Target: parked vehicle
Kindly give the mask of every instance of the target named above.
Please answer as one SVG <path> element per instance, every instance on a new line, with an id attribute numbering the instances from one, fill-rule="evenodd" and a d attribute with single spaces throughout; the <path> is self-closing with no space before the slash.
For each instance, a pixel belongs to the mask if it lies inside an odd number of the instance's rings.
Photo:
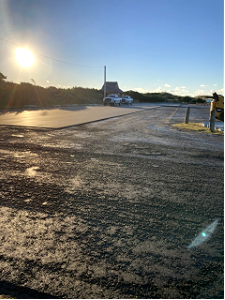
<path id="1" fill-rule="evenodd" d="M 132 98 L 128 95 L 123 95 L 122 98 L 122 104 L 127 104 L 127 105 L 131 104 L 132 106 L 133 99 L 134 98 Z"/>
<path id="2" fill-rule="evenodd" d="M 215 118 L 222 121 L 223 123 L 224 121 L 224 96 L 220 95 L 219 95 L 216 93 L 214 93 L 213 96 L 214 99 L 212 100 L 211 105 L 211 111 L 214 110 L 215 110 Z"/>
<path id="3" fill-rule="evenodd" d="M 121 98 L 116 94 L 111 94 L 107 96 L 108 97 L 103 98 L 103 104 L 106 106 L 108 104 L 112 106 L 115 106 L 113 105 L 118 104 L 120 106 L 122 102 L 122 98 Z"/>

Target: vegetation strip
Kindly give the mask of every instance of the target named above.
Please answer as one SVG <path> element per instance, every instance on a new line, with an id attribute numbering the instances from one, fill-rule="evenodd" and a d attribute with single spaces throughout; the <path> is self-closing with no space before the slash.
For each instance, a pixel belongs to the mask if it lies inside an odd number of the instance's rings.
<path id="1" fill-rule="evenodd" d="M 224 132 L 222 131 L 220 131 L 216 129 L 215 130 L 213 133 L 210 131 L 208 127 L 204 127 L 201 123 L 189 123 L 187 124 L 183 123 L 179 123 L 177 124 L 173 124 L 172 126 L 176 128 L 181 130 L 183 129 L 188 130 L 192 130 L 200 132 L 210 133 L 211 134 L 224 135 Z"/>

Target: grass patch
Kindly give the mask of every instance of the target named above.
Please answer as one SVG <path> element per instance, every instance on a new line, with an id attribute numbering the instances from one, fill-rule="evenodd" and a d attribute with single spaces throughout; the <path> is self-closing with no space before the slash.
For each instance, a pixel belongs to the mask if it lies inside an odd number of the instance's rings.
<path id="1" fill-rule="evenodd" d="M 200 132 L 210 133 L 211 134 L 224 135 L 224 132 L 222 131 L 220 131 L 216 129 L 215 130 L 213 133 L 210 131 L 208 127 L 204 127 L 201 123 L 187 123 L 189 124 L 183 123 L 179 123 L 177 124 L 173 124 L 172 126 L 181 130 L 183 129 L 188 130 Z"/>

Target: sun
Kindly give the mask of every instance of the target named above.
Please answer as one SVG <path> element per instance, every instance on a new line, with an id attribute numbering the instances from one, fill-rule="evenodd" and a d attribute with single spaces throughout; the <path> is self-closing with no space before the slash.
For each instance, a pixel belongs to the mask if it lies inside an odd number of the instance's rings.
<path id="1" fill-rule="evenodd" d="M 16 58 L 19 64 L 24 67 L 30 67 L 34 62 L 34 58 L 32 53 L 27 49 L 17 48 L 15 52 L 16 52 Z"/>

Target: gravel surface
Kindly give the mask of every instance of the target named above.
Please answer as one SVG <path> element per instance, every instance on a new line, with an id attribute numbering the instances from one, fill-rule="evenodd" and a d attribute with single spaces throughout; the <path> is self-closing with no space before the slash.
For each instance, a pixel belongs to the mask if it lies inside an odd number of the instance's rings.
<path id="1" fill-rule="evenodd" d="M 42 132 L 24 128 L 15 128 L 1 127 L 0 144 L 0 198 L 1 202 L 0 211 L 0 293 L 18 298 L 196 298 L 222 299 L 224 295 L 223 276 L 224 233 L 223 174 L 223 136 L 180 130 L 171 127 L 173 123 L 183 122 L 185 114 L 185 106 L 178 107 L 165 107 L 67 129 Z M 219 223 L 211 238 L 195 249 L 186 249 L 197 235 L 218 217 Z M 202 106 L 191 108 L 190 121 L 197 122 L 207 121 L 209 108 Z"/>

